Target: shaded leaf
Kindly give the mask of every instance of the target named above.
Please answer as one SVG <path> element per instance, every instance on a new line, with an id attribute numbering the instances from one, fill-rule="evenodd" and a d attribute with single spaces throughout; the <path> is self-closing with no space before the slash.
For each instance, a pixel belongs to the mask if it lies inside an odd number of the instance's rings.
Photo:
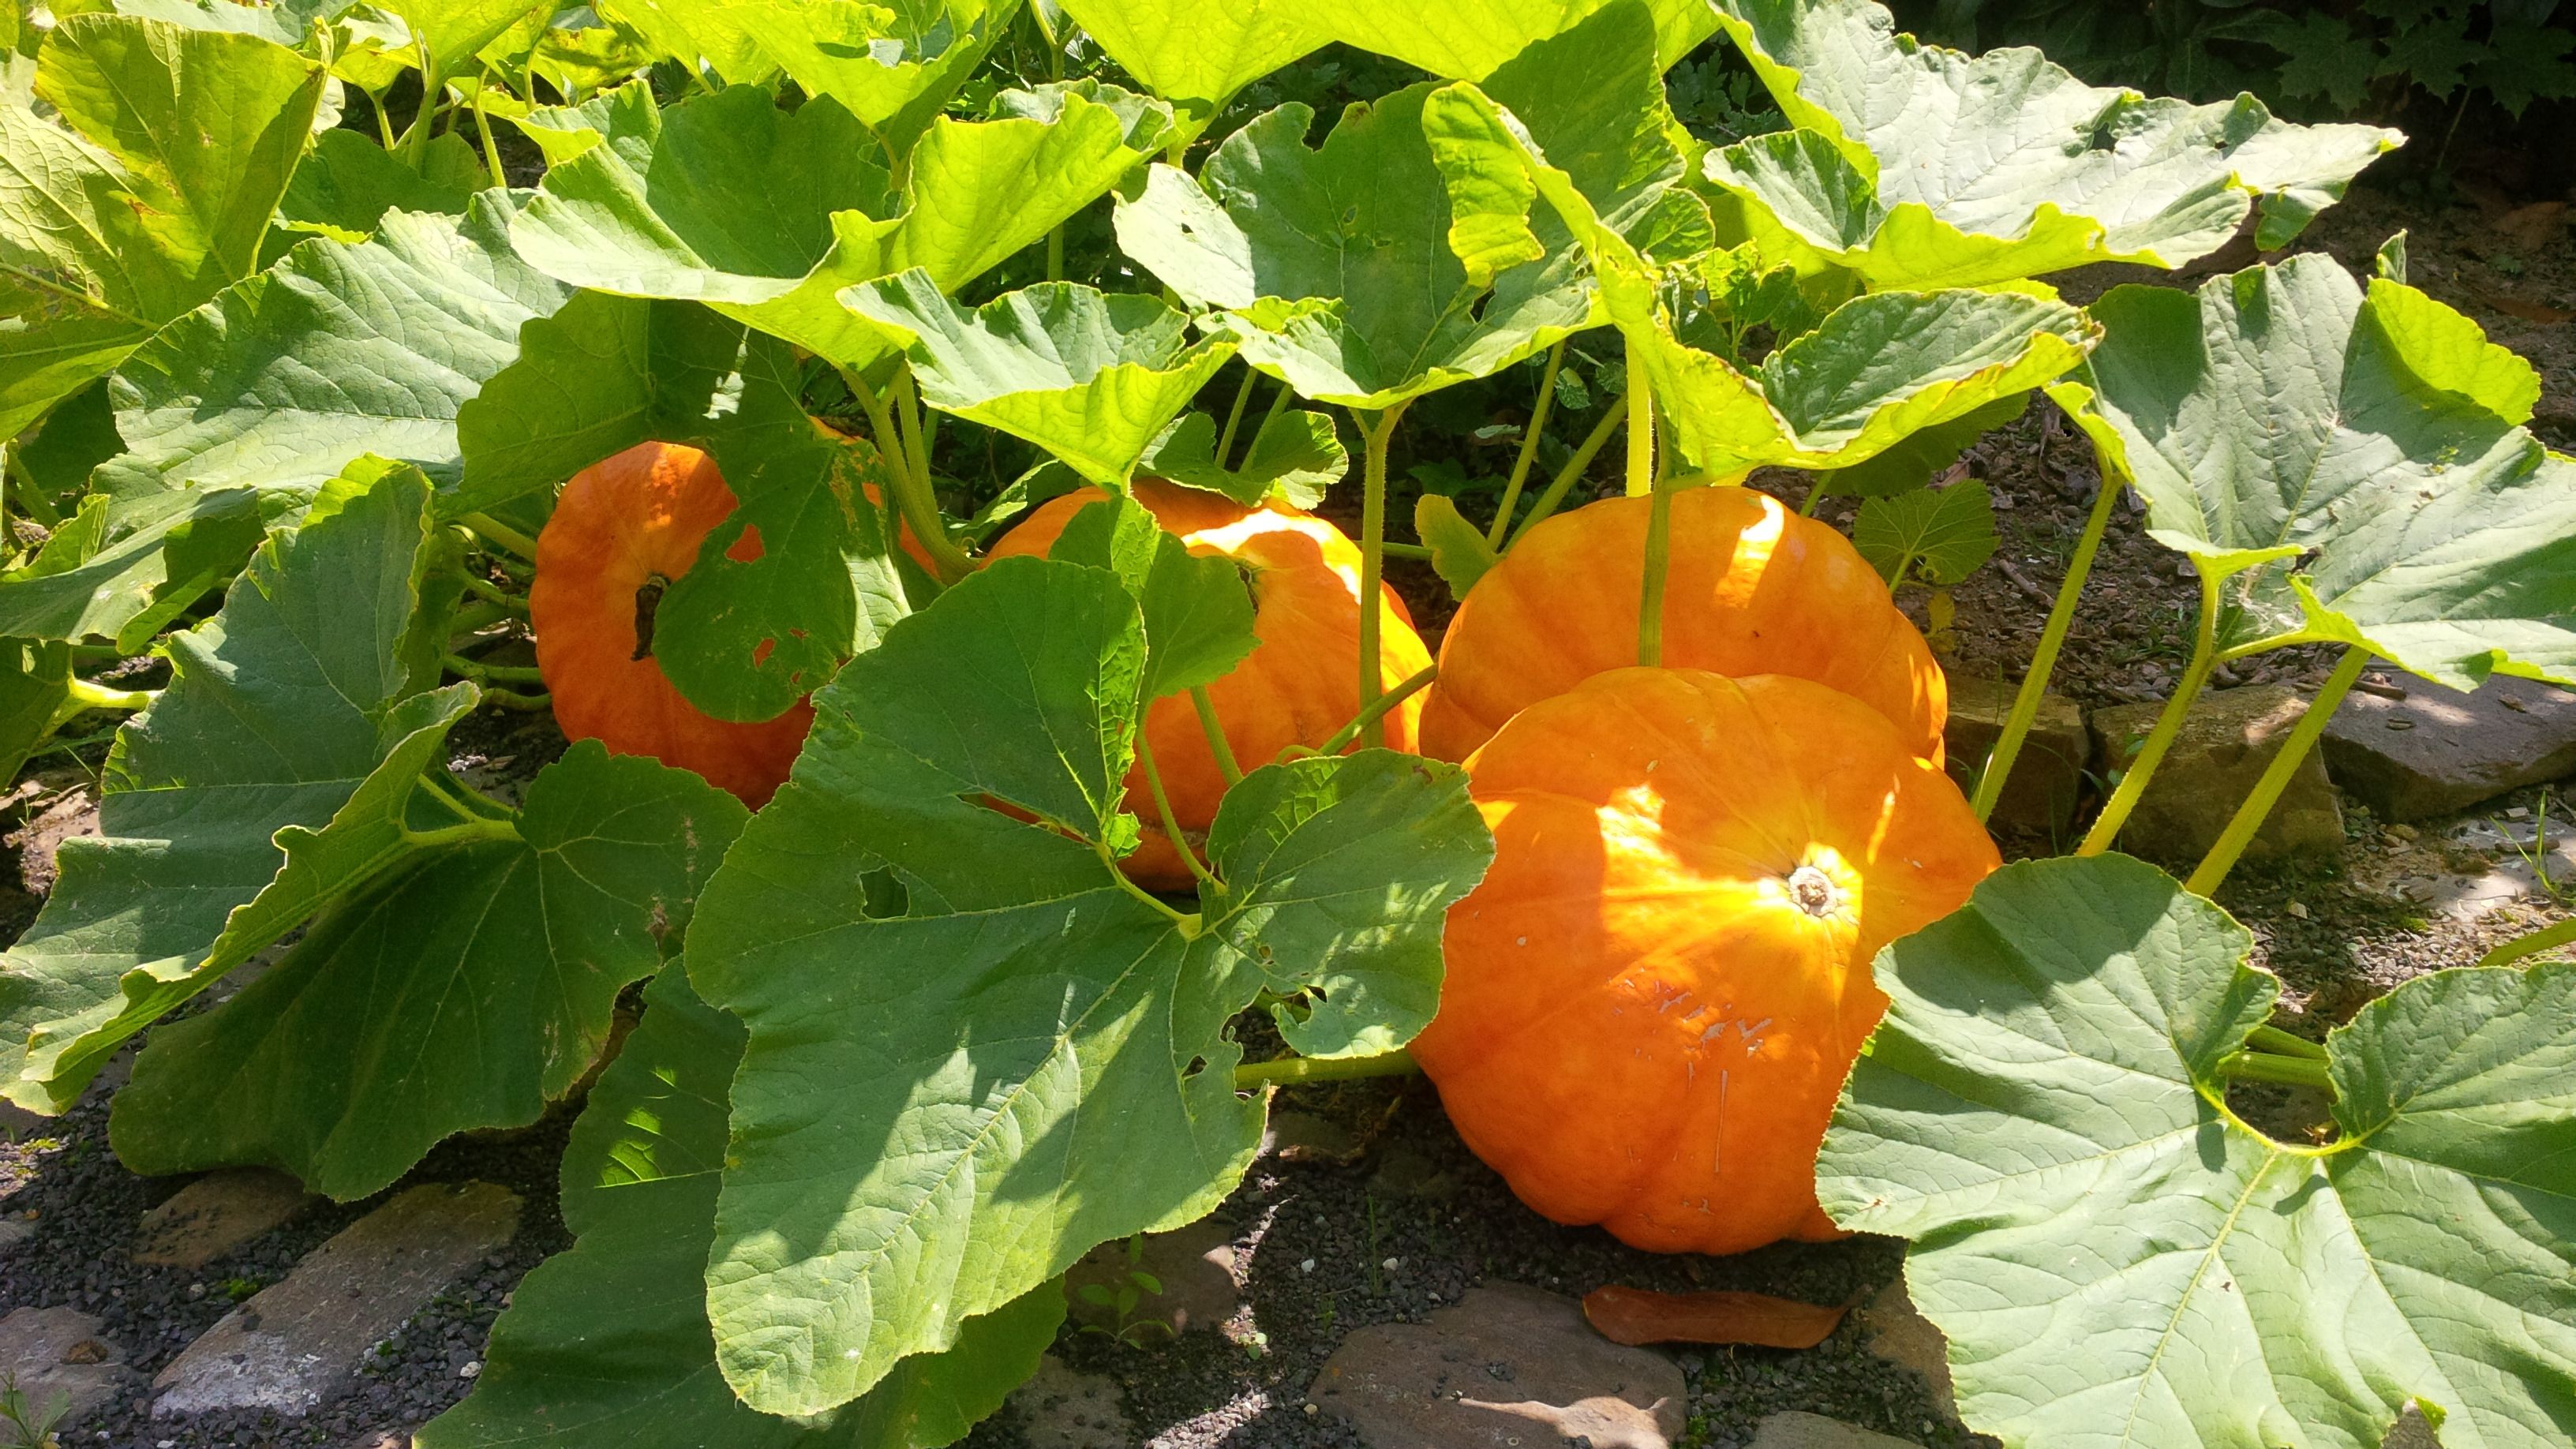
<path id="1" fill-rule="evenodd" d="M 2337 1140 L 2324 1151 L 2267 1140 L 2231 1111 L 2220 1064 L 2271 1011 L 2280 982 L 2244 964 L 2254 938 L 2223 912 L 2148 865 L 2117 855 L 2015 863 L 1987 878 L 1961 912 L 1881 952 L 1875 974 L 1893 1004 L 1852 1076 L 1818 1160 L 1819 1198 L 1844 1228 L 1913 1238 L 1906 1274 L 1911 1300 L 1947 1336 L 1961 1417 L 2010 1445 L 2230 1445 L 2265 1439 L 2375 1449 L 2408 1401 L 2421 1403 L 2447 1443 L 2514 1446 L 2564 1443 L 2576 1424 L 2566 1386 L 2576 1374 L 2576 1096 L 2576 967 L 2445 970 L 2403 984 L 2328 1036 Z"/>
<path id="2" fill-rule="evenodd" d="M 1266 419 L 1238 468 L 1225 468 L 1214 455 L 1219 433 L 1212 414 L 1192 412 L 1175 421 L 1152 446 L 1143 466 L 1145 473 L 1191 487 L 1222 493 L 1250 507 L 1273 498 L 1295 508 L 1313 510 L 1331 487 L 1349 474 L 1349 455 L 1331 416 L 1317 411 L 1293 408 Z"/>
<path id="3" fill-rule="evenodd" d="M 726 1141 L 728 1089 L 744 1048 L 741 1024 L 698 1000 L 677 965 L 663 970 L 645 990 L 646 1014 L 592 1091 L 566 1149 L 562 1169 L 563 1214 L 578 1241 L 523 1279 L 497 1322 L 472 1395 L 418 1432 L 421 1449 L 619 1444 L 641 1449 L 925 1449 L 955 1441 L 1033 1371 L 1063 1316 L 1063 1296 L 1050 1285 L 961 1326 L 955 1348 L 902 1361 L 869 1395 L 816 1422 L 758 1415 L 736 1399 L 718 1374 L 703 1285 Z"/>
<path id="4" fill-rule="evenodd" d="M 360 242 L 375 231 L 387 212 L 397 210 L 454 215 L 464 214 L 472 197 L 472 188 L 449 186 L 435 176 L 415 169 L 356 131 L 335 129 L 320 133 L 298 166 L 277 206 L 278 217 L 288 230 L 308 232 L 343 242 Z M 463 137 L 451 131 L 433 139 L 431 145 L 467 146 Z"/>
<path id="5" fill-rule="evenodd" d="M 1137 841 L 1136 822 L 1119 811 L 1145 674 L 1142 617 L 1116 575 L 1064 562 L 1009 558 L 970 577 L 895 629 L 816 697 L 817 725 L 794 777 L 738 844 L 703 901 L 690 957 L 693 980 L 749 1025 L 707 1300 L 727 1381 L 757 1409 L 810 1413 L 864 1394 L 908 1354 L 949 1345 L 962 1322 L 1043 1285 L 1098 1243 L 1197 1218 L 1222 1199 L 1258 1147 L 1262 1103 L 1234 1096 L 1224 1023 L 1258 994 L 1346 980 L 1309 1022 L 1313 1039 L 1380 1051 L 1413 1035 L 1436 1002 L 1440 913 L 1478 877 L 1490 848 L 1454 769 L 1375 752 L 1258 770 L 1230 794 L 1209 841 L 1226 879 L 1193 921 L 1138 898 L 1109 861 Z"/>
<path id="6" fill-rule="evenodd" d="M 1455 598 L 1461 599 L 1497 560 L 1497 555 L 1483 533 L 1462 516 L 1451 498 L 1427 492 L 1417 500 L 1414 522 L 1417 537 L 1431 550 L 1431 564 Z"/>
<path id="7" fill-rule="evenodd" d="M 1992 556 L 1998 545 L 1990 496 L 1983 481 L 1970 479 L 1939 489 L 1926 488 L 1864 500 L 1852 531 L 1853 544 L 1890 584 L 1909 578 L 1939 586 L 1954 585 Z"/>

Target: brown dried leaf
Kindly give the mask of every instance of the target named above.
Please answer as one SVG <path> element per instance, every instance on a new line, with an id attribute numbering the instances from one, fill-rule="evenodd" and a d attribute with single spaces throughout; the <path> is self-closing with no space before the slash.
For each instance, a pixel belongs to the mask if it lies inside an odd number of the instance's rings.
<path id="1" fill-rule="evenodd" d="M 2495 219 L 2493 224 L 2497 232 L 2527 253 L 2538 251 L 2564 234 L 2567 224 L 2567 204 L 2562 201 L 2545 201 L 2516 208 Z"/>
<path id="2" fill-rule="evenodd" d="M 1595 1290 L 1582 1300 L 1586 1317 L 1598 1333 L 1618 1343 L 1633 1345 L 1666 1342 L 1741 1344 L 1787 1349 L 1811 1349 L 1831 1334 L 1848 1311 L 1848 1305 L 1825 1307 L 1748 1292 L 1716 1291 L 1675 1294 L 1613 1285 Z"/>
<path id="3" fill-rule="evenodd" d="M 2498 290 L 2486 287 L 2472 281 L 2467 288 L 2478 301 L 2493 309 L 2521 319 L 2544 324 L 2562 324 L 2576 318 L 2576 312 L 2524 300 Z"/>

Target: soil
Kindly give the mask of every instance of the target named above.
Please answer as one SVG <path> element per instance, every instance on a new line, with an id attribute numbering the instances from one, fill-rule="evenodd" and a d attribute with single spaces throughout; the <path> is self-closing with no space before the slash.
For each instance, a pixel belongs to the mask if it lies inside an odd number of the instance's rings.
<path id="1" fill-rule="evenodd" d="M 1782 1246 L 1726 1259 L 1636 1253 L 1595 1230 L 1558 1228 L 1529 1213 L 1455 1138 L 1427 1084 L 1397 1081 L 1292 1089 L 1277 1104 L 1338 1125 L 1363 1144 L 1351 1161 L 1314 1153 L 1264 1156 L 1223 1209 L 1246 1273 L 1246 1307 L 1218 1329 L 1120 1339 L 1068 1327 L 1055 1352 L 1072 1368 L 1115 1381 L 1139 1441 L 1161 1449 L 1357 1446 L 1358 1438 L 1326 1415 L 1306 1413 L 1305 1392 L 1327 1354 L 1353 1327 L 1423 1317 L 1478 1283 L 1508 1280 L 1577 1296 L 1601 1284 L 1753 1289 L 1817 1303 L 1857 1303 L 1897 1275 L 1902 1252 L 1889 1240 Z M 31 1217 L 34 1234 L 0 1252 L 0 1310 L 65 1303 L 99 1315 L 125 1360 L 148 1376 L 244 1296 L 374 1204 L 327 1205 L 197 1271 L 137 1267 L 127 1253 L 138 1218 L 182 1183 L 129 1175 L 107 1147 L 102 1090 L 0 1148 L 0 1214 Z M 554 1171 L 573 1103 L 531 1129 L 449 1142 L 405 1181 L 497 1180 L 525 1200 L 519 1235 L 387 1343 L 347 1392 L 300 1421 L 253 1415 L 150 1421 L 136 1391 L 66 1432 L 67 1446 L 396 1445 L 467 1388 L 491 1321 L 523 1272 L 567 1243 L 555 1206 Z M 2408 976 L 2472 961 L 2492 945 L 2566 912 L 2546 899 L 2508 907 L 2472 924 L 2426 914 L 2379 883 L 2455 860 L 2440 821 L 2391 831 L 2353 810 L 2343 864 L 2239 869 L 2220 898 L 2257 936 L 2256 960 L 2282 975 L 2298 1028 L 2313 1036 Z M 2545 391 L 2534 426 L 2554 446 L 2576 446 L 2576 334 L 2576 265 L 2559 212 L 2542 217 L 2465 183 L 2454 203 L 2434 208 L 2362 189 L 2301 241 L 2363 271 L 2389 233 L 2409 231 L 2410 280 L 2469 314 L 2540 369 Z M 1945 663 L 1956 672 L 2017 679 L 2100 481 L 2090 451 L 2044 399 L 1971 452 L 1969 466 L 1994 489 L 2003 546 L 1996 560 L 1957 588 Z M 1852 1320 L 1809 1352 L 1725 1348 L 1677 1354 L 1691 1384 L 1687 1445 L 1742 1446 L 1765 1413 L 1800 1408 L 1931 1446 L 1983 1443 L 1944 1423 L 1920 1379 L 1869 1354 Z M 2182 668 L 2196 593 L 2174 556 L 2145 538 L 2124 504 L 2098 560 L 2054 684 L 2085 707 L 2163 699 Z M 545 718 L 484 712 L 457 733 L 458 754 L 500 795 L 562 748 Z M 103 746 L 38 760 L 1 807 L 23 829 L 94 776 Z M 1397 559 L 1388 572 L 1430 634 L 1451 610 L 1428 566 Z M 2328 661 L 2300 651 L 2259 660 L 2219 682 L 2314 684 Z M 0 871 L 0 934 L 24 929 L 44 882 Z M 978 1449 L 1038 1449 L 1030 1420 L 1014 1406 L 974 1432 Z M 2177 280 L 2134 268 L 2097 268 L 2061 280 L 2078 302 L 2120 282 Z M 2290 1131 L 2300 1107 L 2277 1094 L 2253 1106 Z M 2478 811 L 2550 810 L 2537 788 Z M 1802 480 L 1786 475 L 1755 480 L 1796 504 Z M 2008 841 L 2015 854 L 2049 853 L 2064 842 Z M 2225 255 L 2181 281 L 2252 260 Z"/>

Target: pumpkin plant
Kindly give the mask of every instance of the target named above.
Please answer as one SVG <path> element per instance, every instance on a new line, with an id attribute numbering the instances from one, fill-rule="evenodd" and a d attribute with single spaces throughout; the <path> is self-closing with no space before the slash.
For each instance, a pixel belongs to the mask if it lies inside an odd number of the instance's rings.
<path id="1" fill-rule="evenodd" d="M 126 0 L 52 20 L 0 7 L 0 498 L 44 536 L 0 538 L 0 759 L 83 710 L 127 713 L 103 762 L 100 838 L 65 845 L 60 885 L 0 965 L 0 1094 L 57 1112 L 148 1028 L 110 1135 L 141 1172 L 267 1162 L 342 1200 L 380 1191 L 452 1133 L 526 1123 L 591 1082 L 562 1172 L 572 1247 L 522 1284 L 473 1393 L 421 1442 L 933 1446 L 994 1410 L 1060 1328 L 1063 1271 L 1094 1246 L 1206 1214 L 1241 1180 L 1277 1085 L 1430 1067 L 1466 1133 L 1540 1209 L 1661 1246 L 1719 1248 L 1861 1227 L 1912 1232 L 1976 1422 L 2022 1437 L 2043 1379 L 2088 1409 L 2155 1373 L 2063 1332 L 1995 1232 L 2125 1265 L 2060 1178 L 1951 1192 L 1978 1150 L 2051 1144 L 2106 1075 L 2204 1154 L 2128 1180 L 2125 1220 L 2191 1222 L 2213 1179 L 2252 1188 L 2338 1284 L 2362 1279 L 2318 1226 L 2353 1203 L 2404 1280 L 2364 1322 L 2221 1323 L 2186 1284 L 2165 1348 L 2282 1371 L 2133 1395 L 2136 1425 L 2240 1424 L 2352 1443 L 2405 1392 L 2508 1444 L 2562 1430 L 2564 1185 L 2493 1165 L 2564 1133 L 2565 1104 L 2503 1067 L 2452 1074 L 2478 1136 L 2431 1145 L 2398 1102 L 2414 1034 L 2476 1054 L 2481 1010 L 2545 1065 L 2572 1035 L 2547 973 L 2411 987 L 2325 1049 L 2253 1023 L 2249 978 L 2194 948 L 2105 1008 L 2008 918 L 2035 867 L 2004 872 L 1939 771 L 1941 678 L 1879 580 L 1955 572 L 1965 487 L 1870 506 L 1852 543 L 1740 486 L 1765 464 L 1816 473 L 1809 495 L 1903 493 L 2047 386 L 2209 580 L 2200 662 L 2323 639 L 2448 680 L 2569 670 L 2564 466 L 2528 436 L 2531 374 L 2384 266 L 2367 290 L 2315 258 L 2078 310 L 2034 278 L 2095 259 L 2182 265 L 2249 219 L 2278 247 L 2393 137 L 2086 88 L 2028 51 L 1973 60 L 1901 40 L 1864 0 L 859 5 L 694 0 L 182 6 Z M 1437 501 L 1389 522 L 1407 414 L 1434 393 L 1508 411 L 1540 384 L 1494 516 Z M 2047 910 L 2111 975 L 2132 938 L 2220 940 L 2214 911 L 2142 865 L 2069 863 Z M 1712 151 L 1676 124 L 1661 76 L 1702 43 L 1739 51 L 1792 128 Z M 1336 41 L 1427 75 L 1342 112 L 1238 108 L 1252 81 Z M 2334 1084 L 2353 1147 L 2302 1155 L 2225 1117 L 2224 1078 Z M 1464 600 L 1436 672 L 1383 574 L 1392 551 L 1427 554 Z M 2085 1033 L 2145 1000 L 2236 1003 L 2162 1063 Z M 1613 356 L 1617 395 L 1563 440 L 1548 415 L 1579 347 Z M 2117 487 L 2093 517 L 2025 694 L 2041 687 Z M 1712 1155 L 1609 1183 L 1605 1154 L 1669 1152 L 1676 1131 Z M 1859 1068 L 1810 1178 L 1833 1087 L 1886 999 L 1895 1015 Z M 545 744 L 544 717 L 578 741 L 520 781 L 477 757 Z M 1669 953 L 1638 944 L 1707 909 L 1728 924 Z M 2046 1017 L 2068 1051 L 2034 1057 L 1994 1033 Z M 1592 463 L 1619 440 L 1623 497 L 1589 505 Z M 1622 1008 L 1690 992 L 1662 1042 Z M 634 991 L 643 1019 L 603 1069 L 618 1000 Z M 1581 1026 L 1538 1042 L 1516 1022 L 1562 1006 Z M 2434 1239 L 2481 1204 L 2468 1257 Z M 1493 1042 L 1532 1080 L 1494 1085 Z"/>

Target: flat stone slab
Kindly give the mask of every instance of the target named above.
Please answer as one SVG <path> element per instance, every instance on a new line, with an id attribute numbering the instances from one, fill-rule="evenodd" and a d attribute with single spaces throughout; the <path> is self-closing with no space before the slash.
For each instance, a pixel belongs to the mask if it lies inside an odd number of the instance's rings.
<path id="1" fill-rule="evenodd" d="M 1065 1281 L 1069 1315 L 1080 1323 L 1115 1333 L 1148 1322 L 1160 1322 L 1176 1334 L 1194 1327 L 1220 1328 L 1242 1304 L 1230 1228 L 1211 1219 L 1170 1232 L 1144 1236 L 1139 1257 L 1131 1263 L 1128 1239 L 1097 1246 L 1068 1271 Z M 1122 1289 L 1134 1289 L 1137 1299 L 1122 1321 L 1115 1302 Z M 1152 1289 L 1137 1281 L 1138 1273 L 1153 1281 Z"/>
<path id="2" fill-rule="evenodd" d="M 2063 696 L 2046 693 L 1991 816 L 1995 824 L 2065 834 L 2070 828 L 2084 788 L 2083 772 L 2092 748 L 2081 707 Z M 1999 738 L 2017 697 L 2018 686 L 1991 679 L 1955 674 L 1948 677 L 1949 713 L 1945 731 L 1947 769 L 1963 791 L 1970 791 Z"/>
<path id="3" fill-rule="evenodd" d="M 1682 1371 L 1656 1351 L 1610 1343 L 1588 1327 L 1577 1300 L 1518 1285 L 1498 1284 L 1473 1289 L 1455 1306 L 1434 1312 L 1425 1323 L 1373 1325 L 1350 1334 L 1328 1359 L 1309 1393 L 1309 1401 L 1355 1427 L 1369 1443 L 1389 1449 L 1501 1449 L 1587 1439 L 1593 1449 L 1667 1449 L 1684 1429 L 1687 1391 Z"/>
<path id="4" fill-rule="evenodd" d="M 2333 781 L 2386 821 L 2410 821 L 2466 808 L 2522 786 L 2557 779 L 2576 771 L 2576 694 L 2526 680 L 2495 676 L 2470 695 L 2407 676 L 2365 675 L 2363 684 L 2348 695 L 2329 724 L 2321 745 Z"/>
<path id="5" fill-rule="evenodd" d="M 103 1335 L 100 1320 L 66 1306 L 46 1308 L 19 1308 L 0 1321 L 0 1370 L 12 1373 L 30 1408 L 42 1411 L 59 1395 L 68 1397 L 66 1420 L 75 1420 L 105 1403 L 137 1375 L 123 1363 L 123 1353 Z"/>
<path id="6" fill-rule="evenodd" d="M 2168 752 L 2120 834 L 2119 848 L 2147 858 L 2186 866 L 2198 860 L 2215 843 L 2305 711 L 2305 697 L 2283 685 L 2260 685 L 2204 692 L 2188 712 Z M 2339 855 L 2345 843 L 2340 809 L 2319 752 L 2309 752 L 2246 851 L 2244 859 Z M 2162 709 L 2160 703 L 2097 709 L 2090 720 L 2099 769 L 2106 776 L 2126 768 Z"/>
<path id="7" fill-rule="evenodd" d="M 1859 1313 L 1868 1335 L 1867 1349 L 1876 1356 L 1914 1372 L 1924 1380 L 1937 1409 L 1949 1420 L 1957 1421 L 1954 1383 L 1946 1357 L 1946 1341 L 1942 1333 L 1914 1308 L 1901 1278 L 1886 1285 Z"/>
<path id="8" fill-rule="evenodd" d="M 287 1174 L 267 1169 L 247 1168 L 218 1171 L 193 1181 L 142 1217 L 133 1261 L 147 1265 L 194 1269 L 289 1220 L 312 1199 L 299 1182 Z"/>
<path id="9" fill-rule="evenodd" d="M 1130 1449 L 1137 1439 L 1116 1384 L 1104 1376 L 1077 1372 L 1049 1354 L 1042 1357 L 1037 1372 L 1010 1395 L 1009 1403 L 1023 1421 L 1025 1442 L 1033 1449 Z"/>
<path id="10" fill-rule="evenodd" d="M 388 1336 L 473 1263 L 509 1242 L 519 1221 L 520 1199 L 502 1186 L 479 1183 L 421 1185 L 402 1193 L 307 1255 L 284 1280 L 257 1294 L 201 1335 L 156 1377 L 155 1417 L 228 1408 L 266 1408 L 291 1417 L 311 1410 L 355 1369 L 368 1348 Z"/>
<path id="11" fill-rule="evenodd" d="M 1790 1411 L 1768 1415 L 1760 1422 L 1748 1449 L 1922 1449 L 1917 1441 L 1902 1439 L 1853 1426 L 1835 1419 L 1804 1412 Z"/>

